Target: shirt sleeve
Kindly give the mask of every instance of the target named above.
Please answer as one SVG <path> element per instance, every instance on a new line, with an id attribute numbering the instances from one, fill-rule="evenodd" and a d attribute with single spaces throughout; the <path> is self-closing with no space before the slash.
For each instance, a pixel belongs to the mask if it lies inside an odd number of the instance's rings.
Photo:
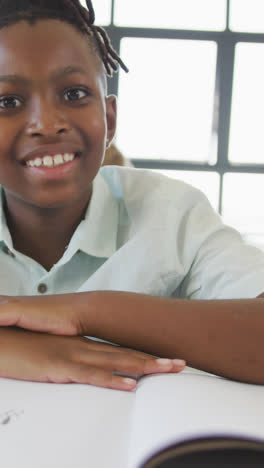
<path id="1" fill-rule="evenodd" d="M 190 266 L 180 288 L 180 296 L 189 299 L 221 299 L 254 298 L 261 294 L 264 290 L 264 253 L 259 249 L 247 243 L 239 232 L 231 227 L 224 224 L 220 216 L 214 211 L 206 197 L 199 191 L 195 194 L 199 201 L 193 205 L 185 219 L 184 247 L 182 255 L 187 257 Z"/>

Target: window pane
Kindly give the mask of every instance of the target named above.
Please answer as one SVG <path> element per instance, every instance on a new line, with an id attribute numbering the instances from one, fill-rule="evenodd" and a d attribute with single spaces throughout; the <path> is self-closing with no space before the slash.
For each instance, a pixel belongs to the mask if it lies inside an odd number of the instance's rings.
<path id="1" fill-rule="evenodd" d="M 212 172 L 206 172 L 186 171 L 164 170 L 153 170 L 154 172 L 158 172 L 167 176 L 175 179 L 179 179 L 197 188 L 203 192 L 207 197 L 216 211 L 218 210 L 219 199 L 219 195 L 220 179 L 219 174 Z"/>
<path id="2" fill-rule="evenodd" d="M 217 48 L 216 43 L 205 41 L 145 39 L 138 39 L 124 38 L 121 44 L 121 55 L 131 70 L 129 74 L 120 73 L 119 90 L 119 104 L 117 138 L 117 144 L 126 156 L 136 158 L 160 158 L 207 162 L 210 158 L 209 149 L 212 142 L 213 105 L 214 99 Z"/>
<path id="3" fill-rule="evenodd" d="M 191 29 L 196 30 L 224 30 L 226 27 L 226 0 L 161 0 L 130 0 L 115 0 L 115 11 L 114 22 L 119 26 L 129 26 L 151 28 Z"/>
<path id="4" fill-rule="evenodd" d="M 264 4 L 263 0 L 231 0 L 230 7 L 230 29 L 236 31 L 257 33 L 264 33 L 264 24 L 263 20 L 264 14 Z"/>
<path id="5" fill-rule="evenodd" d="M 231 162 L 238 163 L 264 163 L 263 117 L 264 95 L 263 89 L 264 77 L 264 44 L 240 43 L 236 46 L 234 82 L 232 106 L 229 158 Z"/>
<path id="6" fill-rule="evenodd" d="M 109 25 L 111 22 L 111 14 L 112 0 L 93 0 L 93 5 L 95 13 L 95 24 L 100 25 Z M 87 0 L 80 0 L 80 2 L 83 6 L 87 8 L 86 1 Z"/>
<path id="7" fill-rule="evenodd" d="M 263 209 L 264 189 L 264 176 L 261 174 L 227 174 L 224 176 L 223 187 L 223 217 L 225 221 L 247 236 L 246 238 L 256 244 L 262 244 L 264 247 L 264 213 Z"/>

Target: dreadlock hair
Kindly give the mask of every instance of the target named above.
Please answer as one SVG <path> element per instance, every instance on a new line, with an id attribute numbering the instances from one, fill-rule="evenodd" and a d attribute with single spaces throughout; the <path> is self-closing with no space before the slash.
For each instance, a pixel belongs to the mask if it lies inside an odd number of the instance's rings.
<path id="1" fill-rule="evenodd" d="M 94 51 L 98 54 L 102 61 L 107 75 L 113 77 L 113 72 L 117 72 L 119 64 L 127 73 L 128 69 L 112 46 L 110 39 L 106 31 L 101 27 L 95 25 L 95 12 L 92 4 L 92 0 L 86 0 L 87 9 L 80 4 L 80 0 L 0 0 L 0 29 L 4 27 L 9 26 L 23 20 L 27 21 L 30 25 L 34 25 L 39 19 L 57 19 L 68 22 L 85 35 L 89 36 L 89 43 Z"/>

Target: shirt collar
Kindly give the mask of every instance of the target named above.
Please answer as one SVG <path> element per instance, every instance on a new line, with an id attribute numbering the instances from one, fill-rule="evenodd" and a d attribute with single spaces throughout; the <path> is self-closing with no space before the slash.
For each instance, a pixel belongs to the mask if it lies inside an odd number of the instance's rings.
<path id="1" fill-rule="evenodd" d="M 69 260 L 76 251 L 80 250 L 95 257 L 109 258 L 116 250 L 116 244 L 118 221 L 118 212 L 119 214 L 118 202 L 111 192 L 109 187 L 99 171 L 93 182 L 93 186 L 92 195 L 83 221 L 81 222 L 73 235 L 66 252 L 61 261 L 64 263 Z"/>
<path id="2" fill-rule="evenodd" d="M 80 249 L 88 254 L 98 257 L 103 257 L 108 258 L 116 251 L 119 214 L 119 209 L 118 200 L 113 195 L 109 187 L 99 171 L 93 182 L 93 189 L 91 198 L 86 213 L 85 218 L 81 223 L 79 227 L 83 232 L 80 241 Z"/>
<path id="3" fill-rule="evenodd" d="M 78 249 L 92 256 L 108 258 L 116 251 L 118 222 L 119 212 L 118 200 L 113 195 L 103 176 L 99 172 L 93 182 L 93 188 L 91 198 L 84 219 L 79 225 L 73 235 L 66 252 L 64 254 L 62 263 L 67 262 Z M 2 186 L 0 192 L 0 242 L 4 241 L 9 248 L 13 247 L 12 239 L 7 225 L 3 205 L 4 196 Z"/>

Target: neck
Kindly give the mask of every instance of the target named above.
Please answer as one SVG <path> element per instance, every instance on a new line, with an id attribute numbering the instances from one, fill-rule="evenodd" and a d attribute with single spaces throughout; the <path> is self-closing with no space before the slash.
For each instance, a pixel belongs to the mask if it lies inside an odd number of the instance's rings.
<path id="1" fill-rule="evenodd" d="M 48 272 L 52 267 L 63 255 L 75 231 L 79 224 L 84 218 L 85 214 L 91 195 L 91 190 L 89 196 L 66 207 L 54 208 L 41 208 L 23 203 L 19 200 L 6 196 L 4 207 L 7 223 L 15 249 L 33 259 L 43 266 Z"/>

